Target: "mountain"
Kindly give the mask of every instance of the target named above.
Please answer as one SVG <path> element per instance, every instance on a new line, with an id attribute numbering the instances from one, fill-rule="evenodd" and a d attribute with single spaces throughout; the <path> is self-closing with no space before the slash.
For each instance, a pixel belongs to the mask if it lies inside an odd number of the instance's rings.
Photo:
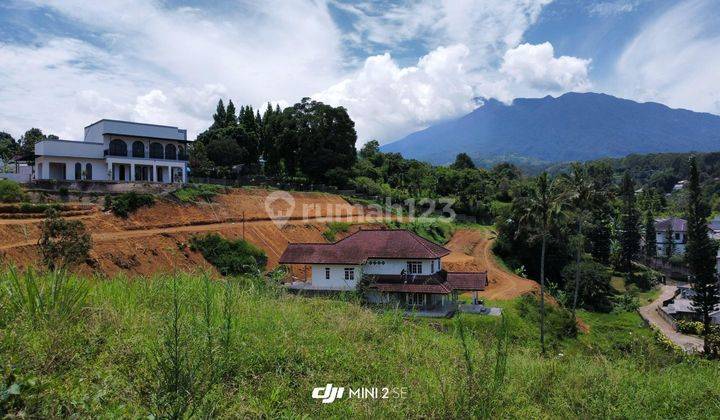
<path id="1" fill-rule="evenodd" d="M 599 93 L 567 93 L 556 98 L 549 96 L 542 98 L 520 98 L 507 105 L 492 99 L 470 113 L 458 119 L 447 121 L 409 135 L 404 138 L 382 146 L 382 152 L 399 152 L 405 157 L 426 161 L 435 164 L 449 164 L 459 152 L 466 152 L 478 163 L 487 165 L 504 160 L 535 164 L 569 161 L 581 161 L 607 157 L 621 157 L 633 153 L 706 151 L 720 151 L 720 116 L 680 109 L 673 109 L 658 103 L 640 103 Z"/>

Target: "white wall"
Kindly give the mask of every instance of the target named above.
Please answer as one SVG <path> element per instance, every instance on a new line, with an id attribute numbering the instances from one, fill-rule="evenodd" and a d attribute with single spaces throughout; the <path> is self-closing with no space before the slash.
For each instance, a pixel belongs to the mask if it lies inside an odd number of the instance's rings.
<path id="1" fill-rule="evenodd" d="M 84 171 L 87 163 L 92 164 L 92 180 L 107 180 L 107 166 L 104 160 L 100 159 L 69 158 L 64 157 L 41 156 L 36 159 L 35 166 L 35 175 L 36 179 L 50 179 L 50 163 L 64 163 L 66 171 L 66 180 L 75 180 L 75 163 L 80 162 Z"/>
<path id="2" fill-rule="evenodd" d="M 367 263 L 363 266 L 363 271 L 365 274 L 382 275 L 400 275 L 402 271 L 407 269 L 407 261 L 418 261 L 422 262 L 422 275 L 428 275 L 440 271 L 440 259 L 427 259 L 423 260 L 419 259 L 414 259 L 410 260 L 404 259 L 387 259 L 383 260 L 377 259 L 369 259 Z M 384 262 L 384 264 L 373 264 L 373 262 Z M 434 271 L 430 269 L 434 267 Z"/>
<path id="3" fill-rule="evenodd" d="M 35 154 L 42 156 L 72 157 L 85 158 L 95 158 L 99 159 L 103 158 L 103 145 L 100 143 L 93 143 L 76 141 L 54 140 L 45 140 L 35 144 Z"/>
<path id="4" fill-rule="evenodd" d="M 361 275 L 361 270 L 359 266 L 353 265 L 312 265 L 312 282 L 313 286 L 335 290 L 355 290 L 356 287 Z M 345 280 L 344 273 L 345 268 L 354 268 L 354 281 Z M 325 272 L 326 267 L 330 267 L 330 279 L 326 279 Z"/>

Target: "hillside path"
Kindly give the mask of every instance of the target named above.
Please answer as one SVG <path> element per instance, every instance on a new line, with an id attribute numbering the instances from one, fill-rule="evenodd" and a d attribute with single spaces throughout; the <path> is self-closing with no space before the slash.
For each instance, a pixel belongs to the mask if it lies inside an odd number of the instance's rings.
<path id="1" fill-rule="evenodd" d="M 677 332 L 675 329 L 659 312 L 662 302 L 672 297 L 678 288 L 674 285 L 663 285 L 661 288 L 661 294 L 656 300 L 649 304 L 638 309 L 638 311 L 643 319 L 657 328 L 670 340 L 675 344 L 682 348 L 686 353 L 692 353 L 702 351 L 703 347 L 703 340 L 699 338 Z"/>
<path id="2" fill-rule="evenodd" d="M 225 222 L 194 224 L 174 226 L 158 228 L 136 229 L 108 232 L 95 232 L 91 234 L 92 240 L 98 242 L 111 241 L 121 239 L 144 237 L 170 233 L 220 231 L 227 228 L 237 228 L 242 226 L 243 222 Z M 384 220 L 382 217 L 338 216 L 331 217 L 319 216 L 298 220 L 290 219 L 284 224 L 304 224 L 317 222 L 340 221 L 350 221 L 358 223 L 370 223 Z M 5 250 L 18 247 L 37 245 L 37 239 L 32 240 L 20 241 L 4 244 L 0 244 L 0 250 Z M 269 218 L 267 219 L 255 219 L 244 222 L 247 226 L 259 226 L 277 223 Z"/>
<path id="3" fill-rule="evenodd" d="M 459 271 L 488 271 L 488 286 L 486 290 L 479 293 L 481 297 L 492 300 L 510 300 L 529 292 L 539 289 L 539 285 L 535 281 L 521 277 L 508 271 L 498 263 L 492 251 L 495 238 L 495 233 L 478 229 L 459 229 L 445 246 L 453 252 L 449 255 L 443 258 L 444 267 L 450 270 Z"/>

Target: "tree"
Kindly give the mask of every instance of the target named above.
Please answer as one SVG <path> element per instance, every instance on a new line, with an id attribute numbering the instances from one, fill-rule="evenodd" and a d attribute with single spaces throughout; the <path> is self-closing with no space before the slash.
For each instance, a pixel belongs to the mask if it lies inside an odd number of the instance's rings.
<path id="1" fill-rule="evenodd" d="M 606 267 L 594 261 L 584 261 L 569 264 L 562 270 L 562 276 L 565 280 L 566 286 L 566 290 L 574 296 L 579 296 L 578 305 L 588 310 L 607 313 L 611 311 L 613 307 L 610 297 L 612 296 L 613 290 L 610 282 L 611 276 Z M 571 281 L 572 278 L 578 279 L 578 272 L 580 281 Z"/>
<path id="2" fill-rule="evenodd" d="M 211 139 L 207 147 L 207 156 L 216 166 L 225 167 L 230 167 L 241 162 L 247 153 L 246 150 L 239 146 L 236 140 L 228 136 L 220 136 L 216 138 Z"/>
<path id="3" fill-rule="evenodd" d="M 584 250 L 585 238 L 583 234 L 583 226 L 588 215 L 591 206 L 595 200 L 595 192 L 593 189 L 593 184 L 589 178 L 585 167 L 577 163 L 573 163 L 570 175 L 563 178 L 567 187 L 569 195 L 569 199 L 574 215 L 576 226 L 576 233 L 572 240 L 575 251 L 575 272 L 573 292 L 573 300 L 572 313 L 575 314 L 578 302 L 578 295 L 580 288 L 581 264 L 581 257 Z"/>
<path id="4" fill-rule="evenodd" d="M 702 194 L 697 165 L 695 158 L 691 157 L 689 162 L 690 170 L 686 215 L 687 223 L 687 241 L 685 257 L 691 276 L 691 281 L 694 293 L 692 299 L 695 311 L 701 317 L 704 327 L 704 349 L 707 355 L 711 352 L 708 340 L 708 335 L 710 331 L 710 313 L 714 311 L 720 302 L 720 296 L 715 267 L 716 262 L 717 246 L 708 235 L 707 219 L 710 215 L 710 210 Z"/>
<path id="5" fill-rule="evenodd" d="M 8 133 L 4 132 L 0 132 L 0 160 L 7 160 L 15 155 L 18 151 L 19 146 L 15 139 Z"/>
<path id="6" fill-rule="evenodd" d="M 457 155 L 455 162 L 451 166 L 452 168 L 457 169 L 475 169 L 476 167 L 469 155 L 463 152 Z"/>
<path id="7" fill-rule="evenodd" d="M 231 127 L 237 125 L 237 121 L 236 110 L 232 100 L 229 100 L 229 102 L 226 108 L 225 113 L 225 120 L 224 127 Z"/>
<path id="8" fill-rule="evenodd" d="M 216 108 L 216 112 L 213 116 L 213 124 L 210 129 L 215 129 L 224 128 L 227 124 L 227 115 L 225 107 L 223 103 L 222 99 L 220 99 Z"/>
<path id="9" fill-rule="evenodd" d="M 537 178 L 529 196 L 524 204 L 524 214 L 520 223 L 526 224 L 532 228 L 541 241 L 540 272 L 540 329 L 541 351 L 545 355 L 545 265 L 547 242 L 551 234 L 552 229 L 556 225 L 563 213 L 563 197 L 555 192 L 554 184 L 549 178 L 548 173 L 544 172 L 537 177 Z"/>
<path id="10" fill-rule="evenodd" d="M 90 250 L 92 246 L 91 236 L 86 230 L 84 224 L 78 220 L 66 220 L 59 216 L 57 209 L 51 208 L 45 212 L 46 218 L 42 223 L 40 240 L 38 240 L 38 244 L 42 257 L 44 263 L 49 270 L 64 269 L 82 262 L 88 259 Z"/>
<path id="11" fill-rule="evenodd" d="M 34 155 L 35 151 L 35 144 L 40 141 L 47 139 L 40 129 L 36 128 L 32 128 L 26 132 L 20 139 L 20 153 L 25 156 L 30 155 Z"/>
<path id="12" fill-rule="evenodd" d="M 655 222 L 652 210 L 652 208 L 648 208 L 645 215 L 645 225 L 644 229 L 645 243 L 645 255 L 647 259 L 653 258 L 657 256 L 657 245 L 656 241 L 657 237 L 657 233 L 655 227 Z"/>
<path id="13" fill-rule="evenodd" d="M 668 260 L 674 256 L 675 252 L 675 244 L 673 236 L 672 226 L 673 225 L 669 224 L 666 229 L 664 236 L 665 247 L 664 248 L 664 255 Z"/>
<path id="14" fill-rule="evenodd" d="M 629 172 L 625 172 L 622 182 L 620 191 L 621 199 L 620 222 L 620 233 L 619 233 L 621 268 L 624 272 L 631 274 L 632 266 L 632 261 L 638 254 L 640 250 L 641 235 L 639 227 L 640 221 L 640 216 L 636 205 L 635 196 L 635 186 L 630 176 Z"/>

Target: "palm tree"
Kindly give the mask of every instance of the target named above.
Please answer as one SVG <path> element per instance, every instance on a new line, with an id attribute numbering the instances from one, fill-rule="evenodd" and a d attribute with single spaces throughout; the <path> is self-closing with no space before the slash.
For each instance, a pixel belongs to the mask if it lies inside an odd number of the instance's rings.
<path id="1" fill-rule="evenodd" d="M 576 224 L 576 235 L 573 241 L 576 253 L 575 258 L 575 271 L 572 311 L 574 317 L 577 306 L 579 292 L 580 278 L 580 263 L 582 252 L 584 248 L 584 236 L 582 231 L 585 220 L 593 202 L 596 200 L 597 196 L 592 180 L 588 178 L 587 169 L 578 163 L 573 163 L 571 173 L 562 178 L 570 205 L 574 213 Z"/>
<path id="2" fill-rule="evenodd" d="M 523 204 L 523 213 L 519 223 L 525 224 L 536 232 L 535 238 L 541 238 L 540 285 L 540 329 L 541 351 L 545 355 L 545 261 L 547 242 L 563 211 L 563 196 L 556 192 L 555 183 L 549 179 L 548 174 L 544 172 L 538 176 L 529 196 Z"/>

